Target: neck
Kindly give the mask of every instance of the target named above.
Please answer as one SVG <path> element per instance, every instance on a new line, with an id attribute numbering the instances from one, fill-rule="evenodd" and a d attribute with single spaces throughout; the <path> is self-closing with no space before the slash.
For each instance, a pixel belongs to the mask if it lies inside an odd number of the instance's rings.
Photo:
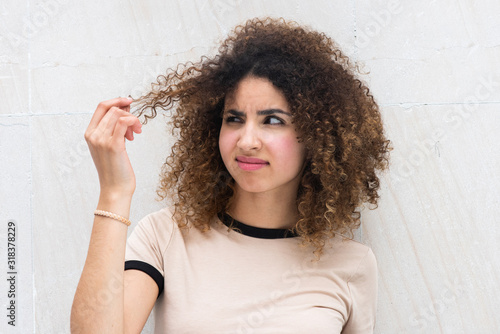
<path id="1" fill-rule="evenodd" d="M 281 193 L 279 197 L 269 193 L 260 193 L 258 194 L 245 192 L 238 188 L 234 196 L 232 204 L 228 211 L 233 218 L 251 226 L 263 228 L 293 228 L 298 219 L 298 214 L 296 202 L 296 194 L 291 193 L 289 198 L 284 197 Z"/>

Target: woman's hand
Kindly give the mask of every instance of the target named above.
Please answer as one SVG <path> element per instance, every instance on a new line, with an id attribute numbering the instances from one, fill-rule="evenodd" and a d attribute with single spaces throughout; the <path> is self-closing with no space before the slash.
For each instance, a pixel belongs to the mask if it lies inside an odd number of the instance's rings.
<path id="1" fill-rule="evenodd" d="M 130 114 L 130 105 L 133 99 L 125 98 L 118 98 L 102 102 L 98 106 L 85 133 L 85 138 L 89 147 L 93 160 L 98 172 L 101 191 L 101 195 L 113 197 L 116 196 L 132 196 L 136 186 L 135 177 L 125 146 L 125 139 L 131 140 L 135 139 L 133 133 L 141 133 L 142 125 L 136 116 Z"/>

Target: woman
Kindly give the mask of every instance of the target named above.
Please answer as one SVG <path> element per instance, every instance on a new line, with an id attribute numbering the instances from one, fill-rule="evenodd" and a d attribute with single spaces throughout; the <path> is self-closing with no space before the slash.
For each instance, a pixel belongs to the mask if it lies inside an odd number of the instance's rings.
<path id="1" fill-rule="evenodd" d="M 133 140 L 133 133 L 141 133 L 141 122 L 129 112 L 132 99 L 120 98 L 100 103 L 85 134 L 98 173 L 101 189 L 87 258 L 72 308 L 72 332 L 140 332 L 155 304 L 156 333 L 372 333 L 375 320 L 377 280 L 375 257 L 369 248 L 346 237 L 359 225 L 360 213 L 356 210 L 364 201 L 377 205 L 379 182 L 376 171 L 386 169 L 390 141 L 384 137 L 379 110 L 368 90 L 355 76 L 348 60 L 329 37 L 283 20 L 254 19 L 239 27 L 223 43 L 216 57 L 185 66 L 160 77 L 149 93 L 138 100 L 139 114 L 151 119 L 160 110 L 174 110 L 171 119 L 174 133 L 178 138 L 163 168 L 159 196 L 171 199 L 172 207 L 149 215 L 140 222 L 125 244 L 131 199 L 135 188 L 135 177 L 126 153 L 124 139 Z"/>

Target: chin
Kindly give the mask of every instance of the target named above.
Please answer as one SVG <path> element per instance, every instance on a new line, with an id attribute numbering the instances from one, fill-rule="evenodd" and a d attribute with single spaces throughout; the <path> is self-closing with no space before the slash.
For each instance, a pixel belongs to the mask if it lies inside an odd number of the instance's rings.
<path id="1" fill-rule="evenodd" d="M 265 185 L 260 182 L 236 182 L 237 186 L 237 188 L 244 192 L 253 193 L 261 193 L 266 191 L 269 190 L 269 187 Z"/>

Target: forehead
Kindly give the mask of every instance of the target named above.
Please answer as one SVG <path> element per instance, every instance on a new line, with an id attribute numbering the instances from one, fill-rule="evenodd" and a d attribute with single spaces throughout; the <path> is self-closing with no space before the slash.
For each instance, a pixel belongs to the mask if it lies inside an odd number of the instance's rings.
<path id="1" fill-rule="evenodd" d="M 268 79 L 255 77 L 245 77 L 237 84 L 235 88 L 226 94 L 225 107 L 235 107 L 244 108 L 253 106 L 256 107 L 278 107 L 288 109 L 288 103 L 283 93 L 272 84 Z"/>

